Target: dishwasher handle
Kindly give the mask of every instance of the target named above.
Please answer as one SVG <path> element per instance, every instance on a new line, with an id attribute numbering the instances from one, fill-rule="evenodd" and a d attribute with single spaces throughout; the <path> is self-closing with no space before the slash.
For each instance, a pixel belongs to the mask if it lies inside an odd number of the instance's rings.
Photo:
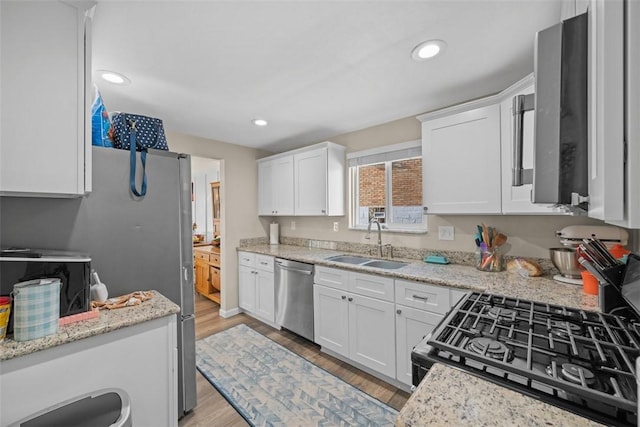
<path id="1" fill-rule="evenodd" d="M 276 261 L 280 268 L 284 270 L 290 271 L 307 275 L 312 275 L 313 271 L 307 270 L 298 269 L 285 266 L 282 264 Z"/>

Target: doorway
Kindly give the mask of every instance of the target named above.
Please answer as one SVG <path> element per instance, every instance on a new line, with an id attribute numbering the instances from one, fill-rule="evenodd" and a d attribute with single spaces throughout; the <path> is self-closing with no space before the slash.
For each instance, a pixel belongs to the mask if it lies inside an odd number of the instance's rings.
<path id="1" fill-rule="evenodd" d="M 211 183 L 220 182 L 221 174 L 220 169 L 220 160 L 191 156 L 192 207 L 192 220 L 194 236 L 202 236 L 202 242 L 209 243 L 214 239 L 216 232 L 214 225 L 214 207 L 211 187 Z"/>

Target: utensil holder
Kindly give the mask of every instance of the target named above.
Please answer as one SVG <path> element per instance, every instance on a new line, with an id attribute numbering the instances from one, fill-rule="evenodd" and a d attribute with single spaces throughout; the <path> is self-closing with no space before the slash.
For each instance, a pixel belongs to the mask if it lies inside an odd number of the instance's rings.
<path id="1" fill-rule="evenodd" d="M 503 271 L 504 267 L 503 260 L 503 256 L 501 252 L 496 248 L 485 249 L 479 248 L 476 251 L 476 268 L 481 271 L 494 272 Z"/>

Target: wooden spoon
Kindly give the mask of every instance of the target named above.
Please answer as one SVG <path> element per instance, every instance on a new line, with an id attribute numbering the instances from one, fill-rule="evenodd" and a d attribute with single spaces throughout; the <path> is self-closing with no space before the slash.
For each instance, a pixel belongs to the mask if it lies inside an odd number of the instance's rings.
<path id="1" fill-rule="evenodd" d="M 489 248 L 491 244 L 488 229 L 487 227 L 483 222 L 482 227 L 482 234 L 483 240 L 486 244 Z"/>
<path id="2" fill-rule="evenodd" d="M 507 236 L 501 233 L 499 233 L 495 236 L 494 240 L 494 244 L 497 248 L 498 247 L 504 244 L 507 240 Z"/>

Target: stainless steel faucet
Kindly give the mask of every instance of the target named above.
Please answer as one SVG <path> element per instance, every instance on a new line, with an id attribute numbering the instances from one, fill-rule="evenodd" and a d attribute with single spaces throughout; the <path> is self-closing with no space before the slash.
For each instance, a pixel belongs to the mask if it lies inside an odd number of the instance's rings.
<path id="1" fill-rule="evenodd" d="M 379 222 L 376 218 L 371 218 L 368 224 L 368 228 L 367 229 L 368 233 L 366 237 L 368 239 L 370 239 L 371 226 L 373 222 L 377 225 L 378 231 L 378 243 L 377 241 L 378 249 L 378 253 L 380 258 L 383 258 L 383 254 L 381 236 L 381 226 Z"/>

